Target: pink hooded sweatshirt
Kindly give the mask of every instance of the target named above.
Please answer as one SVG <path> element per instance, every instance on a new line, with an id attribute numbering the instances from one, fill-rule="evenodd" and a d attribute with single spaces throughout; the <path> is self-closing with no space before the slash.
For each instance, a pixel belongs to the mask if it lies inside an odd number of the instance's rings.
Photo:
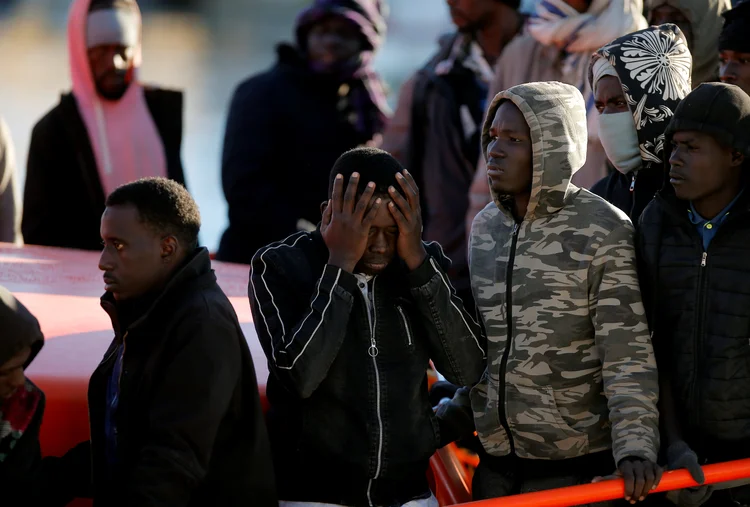
<path id="1" fill-rule="evenodd" d="M 86 39 L 86 26 L 91 0 L 73 0 L 68 18 L 68 43 L 73 95 L 88 133 L 105 197 L 120 185 L 148 176 L 167 176 L 167 167 L 163 144 L 146 103 L 143 86 L 138 79 L 142 56 L 141 42 L 135 49 L 135 78 L 122 98 L 116 102 L 101 98 L 97 92 L 87 54 Z M 140 12 L 134 1 L 134 5 L 140 25 Z"/>

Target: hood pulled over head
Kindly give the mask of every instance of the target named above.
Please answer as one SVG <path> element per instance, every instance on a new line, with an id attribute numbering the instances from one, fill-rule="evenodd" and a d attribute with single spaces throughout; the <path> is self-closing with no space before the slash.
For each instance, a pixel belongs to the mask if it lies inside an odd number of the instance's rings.
<path id="1" fill-rule="evenodd" d="M 32 352 L 25 366 L 29 365 L 41 349 L 44 343 L 44 338 L 37 320 L 22 303 L 17 300 L 5 287 L 0 286 L 0 366 L 11 359 L 25 347 L 30 347 Z"/>
<path id="2" fill-rule="evenodd" d="M 562 208 L 578 189 L 571 182 L 572 175 L 585 164 L 587 148 L 587 130 L 586 109 L 582 95 L 576 87 L 558 82 L 539 82 L 519 85 L 497 94 L 490 104 L 482 131 L 482 148 L 486 160 L 490 139 L 490 129 L 498 109 L 504 101 L 511 101 L 522 113 L 530 129 L 533 156 L 531 196 L 525 217 L 536 218 L 554 213 Z M 493 191 L 493 198 L 498 207 L 502 207 L 499 197 Z"/>

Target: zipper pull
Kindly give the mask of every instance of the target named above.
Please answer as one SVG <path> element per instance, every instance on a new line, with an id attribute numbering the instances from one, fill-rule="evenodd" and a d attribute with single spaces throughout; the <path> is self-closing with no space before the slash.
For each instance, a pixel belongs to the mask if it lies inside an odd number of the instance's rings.
<path id="1" fill-rule="evenodd" d="M 629 190 L 632 194 L 634 192 L 636 181 L 636 174 L 638 174 L 634 172 L 632 178 Z"/>
<path id="2" fill-rule="evenodd" d="M 369 348 L 368 349 L 368 354 L 373 358 L 377 357 L 379 353 L 376 343 L 374 338 L 371 338 L 371 344 Z"/>
<path id="3" fill-rule="evenodd" d="M 512 232 L 512 236 L 515 236 L 517 233 L 519 229 L 519 224 L 516 222 L 513 227 Z"/>
<path id="4" fill-rule="evenodd" d="M 707 261 L 707 252 L 703 252 L 702 257 L 701 263 L 701 267 L 706 267 Z"/>

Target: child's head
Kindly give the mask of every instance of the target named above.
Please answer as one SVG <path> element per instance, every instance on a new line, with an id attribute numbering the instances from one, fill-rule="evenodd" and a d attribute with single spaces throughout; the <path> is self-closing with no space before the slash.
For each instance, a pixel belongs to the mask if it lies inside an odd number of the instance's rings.
<path id="1" fill-rule="evenodd" d="M 37 320 L 8 290 L 1 286 L 0 288 L 0 404 L 16 392 L 25 382 L 24 370 L 33 359 L 42 347 L 44 340 Z"/>
<path id="2" fill-rule="evenodd" d="M 750 97 L 736 86 L 720 83 L 706 83 L 699 86 L 684 98 L 678 106 L 665 134 L 672 145 L 670 160 L 670 181 L 678 198 L 691 201 L 698 201 L 718 195 L 736 195 L 744 179 L 743 168 L 745 159 L 750 157 Z"/>

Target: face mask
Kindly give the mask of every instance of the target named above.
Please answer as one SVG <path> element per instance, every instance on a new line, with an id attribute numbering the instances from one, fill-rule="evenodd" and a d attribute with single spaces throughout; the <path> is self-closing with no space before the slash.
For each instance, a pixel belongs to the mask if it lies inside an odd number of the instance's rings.
<path id="1" fill-rule="evenodd" d="M 607 157 L 619 172 L 626 174 L 639 168 L 642 164 L 638 138 L 632 114 L 629 111 L 611 114 L 602 114 L 598 116 L 599 122 L 599 137 Z"/>

